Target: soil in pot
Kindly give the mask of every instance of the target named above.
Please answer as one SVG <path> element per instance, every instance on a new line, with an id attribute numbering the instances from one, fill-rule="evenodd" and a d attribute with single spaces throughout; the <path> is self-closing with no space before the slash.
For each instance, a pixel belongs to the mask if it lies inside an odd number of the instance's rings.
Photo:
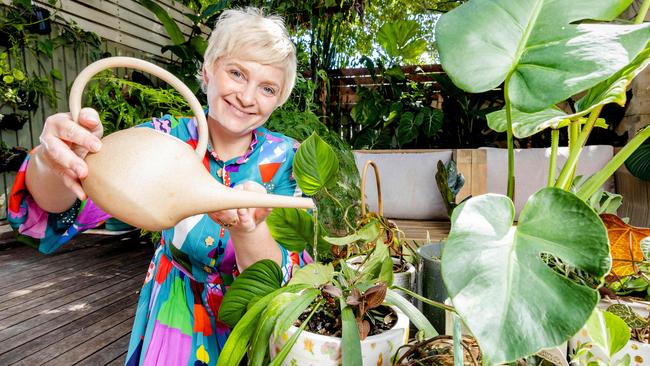
<path id="1" fill-rule="evenodd" d="M 340 305 L 337 300 L 325 304 L 314 314 L 305 328 L 305 330 L 317 334 L 335 337 L 342 337 L 342 327 Z M 364 318 L 370 323 L 370 331 L 367 336 L 377 335 L 393 328 L 397 322 L 397 315 L 390 307 L 384 306 L 368 310 Z M 294 325 L 298 327 L 301 325 L 312 311 L 311 305 L 301 315 Z"/>

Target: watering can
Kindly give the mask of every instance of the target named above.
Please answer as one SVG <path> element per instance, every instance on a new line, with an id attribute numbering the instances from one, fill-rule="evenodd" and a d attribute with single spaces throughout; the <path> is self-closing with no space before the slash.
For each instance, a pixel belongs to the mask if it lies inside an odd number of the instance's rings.
<path id="1" fill-rule="evenodd" d="M 73 120 L 77 122 L 81 107 L 81 98 L 84 87 L 95 74 L 109 68 L 124 67 L 138 69 L 156 76 L 173 86 L 189 103 L 198 125 L 198 143 L 195 150 L 178 138 L 150 128 L 131 128 L 112 133 L 102 139 L 102 147 L 98 153 L 89 153 L 85 159 L 88 166 L 88 174 L 81 182 L 82 187 L 95 204 L 109 214 L 131 225 L 151 231 L 158 231 L 175 226 L 179 221 L 194 215 L 226 209 L 255 207 L 260 208 L 284 207 L 289 208 L 315 208 L 311 198 L 284 196 L 237 190 L 224 186 L 211 176 L 202 163 L 206 151 L 209 133 L 205 114 L 199 102 L 188 87 L 177 78 L 162 68 L 143 60 L 126 57 L 111 57 L 94 62 L 84 69 L 75 80 L 70 91 L 69 105 Z"/>

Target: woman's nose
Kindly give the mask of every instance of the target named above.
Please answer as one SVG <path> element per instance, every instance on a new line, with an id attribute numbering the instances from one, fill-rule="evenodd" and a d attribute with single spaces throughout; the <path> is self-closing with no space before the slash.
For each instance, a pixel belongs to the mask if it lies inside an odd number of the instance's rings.
<path id="1" fill-rule="evenodd" d="M 253 105 L 255 101 L 255 87 L 252 83 L 247 83 L 242 89 L 241 88 L 237 94 L 237 96 L 242 106 L 245 107 Z"/>

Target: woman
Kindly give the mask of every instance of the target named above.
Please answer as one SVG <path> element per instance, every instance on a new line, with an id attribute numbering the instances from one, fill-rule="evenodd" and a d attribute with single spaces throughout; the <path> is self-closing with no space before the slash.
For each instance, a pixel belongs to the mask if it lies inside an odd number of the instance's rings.
<path id="1" fill-rule="evenodd" d="M 230 331 L 217 317 L 223 295 L 239 272 L 261 259 L 272 259 L 280 265 L 287 281 L 293 266 L 305 264 L 301 255 L 288 252 L 272 238 L 264 220 L 271 210 L 252 208 L 214 212 L 187 218 L 173 228 L 163 231 L 161 241 L 150 264 L 138 305 L 127 358 L 127 365 L 214 365 Z M 256 8 L 223 12 L 210 38 L 202 71 L 203 86 L 207 94 L 210 142 L 203 164 L 218 181 L 234 188 L 289 195 L 301 195 L 290 170 L 298 142 L 279 134 L 270 132 L 262 127 L 274 110 L 288 99 L 295 82 L 296 66 L 295 49 L 280 18 L 263 16 Z M 20 233 L 38 239 L 38 249 L 46 254 L 56 250 L 78 232 L 96 226 L 108 217 L 87 198 L 79 182 L 89 171 L 83 159 L 87 152 L 101 149 L 102 126 L 96 111 L 87 108 L 82 110 L 78 125 L 73 122 L 68 113 L 55 114 L 47 119 L 40 139 L 41 144 L 35 148 L 19 172 L 9 204 L 9 221 Z M 142 125 L 171 134 L 195 146 L 197 137 L 196 119 L 163 116 Z"/>

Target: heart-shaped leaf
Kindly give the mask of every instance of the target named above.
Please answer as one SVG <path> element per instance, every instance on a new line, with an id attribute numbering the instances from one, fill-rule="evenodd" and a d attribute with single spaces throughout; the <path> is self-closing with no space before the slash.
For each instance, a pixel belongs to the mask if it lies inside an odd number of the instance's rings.
<path id="1" fill-rule="evenodd" d="M 290 251 L 299 252 L 303 251 L 307 246 L 312 247 L 314 239 L 314 217 L 302 209 L 288 208 L 274 208 L 265 221 L 273 238 L 285 248 Z M 325 228 L 318 222 L 317 244 L 319 252 L 329 251 L 329 244 L 322 239 L 326 232 Z"/>
<path id="2" fill-rule="evenodd" d="M 624 320 L 612 313 L 605 311 L 603 312 L 596 308 L 586 324 L 588 333 L 593 342 L 601 348 L 610 358 L 624 347 L 630 339 L 630 330 Z"/>
<path id="3" fill-rule="evenodd" d="M 360 241 L 365 244 L 366 243 L 374 242 L 379 236 L 381 232 L 381 227 L 379 221 L 374 218 L 358 230 L 351 234 L 344 237 L 324 237 L 323 239 L 329 243 L 335 245 L 339 246 L 343 246 L 355 243 Z"/>
<path id="4" fill-rule="evenodd" d="M 420 30 L 420 26 L 418 22 L 413 20 L 398 20 L 393 22 L 383 24 L 378 31 L 376 39 L 385 51 L 388 56 L 392 58 L 401 58 L 405 61 L 415 61 L 426 49 L 426 41 L 418 36 Z"/>
<path id="5" fill-rule="evenodd" d="M 442 65 L 456 85 L 469 92 L 483 92 L 497 87 L 505 81 L 510 100 L 515 108 L 528 113 L 544 109 L 605 80 L 631 62 L 645 48 L 650 35 L 650 24 L 634 25 L 617 25 L 580 22 L 584 20 L 611 21 L 628 7 L 633 0 L 577 0 L 567 1 L 545 0 L 472 0 L 441 16 L 436 27 L 436 37 Z"/>
<path id="6" fill-rule="evenodd" d="M 650 228 L 641 228 L 628 225 L 615 215 L 609 214 L 602 214 L 600 216 L 607 229 L 609 239 L 611 256 L 613 260 L 612 274 L 622 277 L 634 274 L 638 272 L 637 263 L 644 260 L 644 256 L 640 244 L 641 240 L 650 236 Z"/>
<path id="7" fill-rule="evenodd" d="M 505 196 L 490 194 L 472 198 L 455 208 L 452 217 L 452 227 L 442 255 L 442 270 L 443 278 L 454 306 L 478 342 L 484 355 L 484 362 L 488 365 L 505 363 L 533 354 L 541 349 L 559 345 L 577 332 L 589 318 L 599 298 L 596 290 L 577 284 L 556 273 L 543 262 L 541 255 L 545 253 L 561 258 L 564 262 L 597 278 L 602 278 L 609 270 L 610 262 L 606 230 L 598 216 L 581 200 L 571 193 L 553 188 L 545 188 L 534 194 L 528 201 L 520 215 L 518 224 L 514 226 L 514 203 Z"/>
<path id="8" fill-rule="evenodd" d="M 324 188 L 331 187 L 336 181 L 339 168 L 339 162 L 333 149 L 315 133 L 314 133 L 302 143 L 296 153 L 293 164 L 293 170 L 294 176 L 298 185 L 303 192 L 308 195 L 314 195 Z"/>
<path id="9" fill-rule="evenodd" d="M 333 280 L 334 274 L 334 269 L 332 264 L 311 263 L 297 270 L 293 275 L 289 283 L 291 285 L 296 285 L 303 284 L 318 287 L 329 283 Z"/>
<path id="10" fill-rule="evenodd" d="M 571 120 L 578 118 L 582 125 L 586 122 L 585 118 L 579 118 L 587 113 L 587 112 L 568 114 L 556 108 L 549 108 L 533 113 L 525 113 L 513 108 L 511 112 L 513 133 L 516 138 L 526 138 L 535 134 L 547 128 L 559 129 L 568 126 Z M 502 109 L 488 114 L 487 117 L 489 127 L 497 132 L 505 132 L 507 128 L 506 110 Z M 595 127 L 605 128 L 609 127 L 604 119 L 598 118 L 595 123 Z"/>
<path id="11" fill-rule="evenodd" d="M 266 259 L 257 262 L 250 266 L 236 278 L 224 296 L 222 304 L 219 313 L 219 319 L 233 328 L 244 314 L 251 301 L 256 298 L 260 298 L 280 288 L 282 283 L 282 272 L 278 264 L 272 260 Z"/>

